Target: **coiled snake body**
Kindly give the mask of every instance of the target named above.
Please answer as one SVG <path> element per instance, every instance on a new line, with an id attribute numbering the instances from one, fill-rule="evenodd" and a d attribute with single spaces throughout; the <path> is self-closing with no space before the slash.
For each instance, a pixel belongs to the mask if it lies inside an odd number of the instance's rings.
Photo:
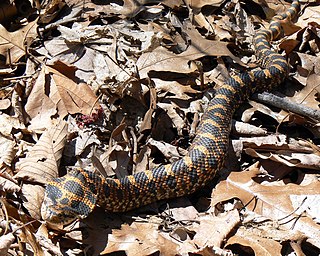
<path id="1" fill-rule="evenodd" d="M 112 212 L 124 212 L 150 203 L 159 200 L 177 197 L 193 193 L 210 181 L 223 165 L 228 145 L 231 118 L 236 108 L 254 92 L 267 90 L 274 87 L 282 82 L 288 74 L 288 65 L 285 58 L 271 49 L 270 42 L 278 37 L 281 31 L 280 21 L 286 19 L 292 19 L 297 13 L 299 9 L 299 2 L 295 0 L 286 12 L 273 18 L 268 29 L 261 30 L 256 33 L 254 40 L 256 55 L 263 69 L 246 72 L 234 75 L 217 90 L 215 96 L 210 102 L 198 127 L 196 136 L 186 156 L 171 164 L 164 165 L 120 179 L 114 179 L 104 178 L 93 172 L 82 170 L 75 170 L 60 178 L 55 179 L 47 184 L 45 196 L 41 211 L 43 220 L 54 223 L 69 223 L 77 218 L 85 218 L 98 205 Z"/>

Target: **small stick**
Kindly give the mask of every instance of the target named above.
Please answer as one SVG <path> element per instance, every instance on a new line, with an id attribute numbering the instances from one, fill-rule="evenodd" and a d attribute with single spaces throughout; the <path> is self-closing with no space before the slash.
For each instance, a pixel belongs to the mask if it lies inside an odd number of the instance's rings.
<path id="1" fill-rule="evenodd" d="M 304 116 L 320 121 L 320 111 L 291 101 L 285 98 L 282 98 L 273 94 L 265 92 L 261 93 L 255 94 L 251 98 L 260 102 L 269 104 L 276 107 Z"/>

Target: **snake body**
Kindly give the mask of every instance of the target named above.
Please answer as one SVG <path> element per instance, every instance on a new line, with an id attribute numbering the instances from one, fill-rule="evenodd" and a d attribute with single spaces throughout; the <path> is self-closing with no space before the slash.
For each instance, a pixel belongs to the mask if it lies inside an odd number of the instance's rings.
<path id="1" fill-rule="evenodd" d="M 299 2 L 295 0 L 287 11 L 274 17 L 271 22 L 268 29 L 259 30 L 254 37 L 254 44 L 257 57 L 262 69 L 250 71 L 231 76 L 216 92 L 215 96 L 210 102 L 201 120 L 195 137 L 188 151 L 187 155 L 172 164 L 162 165 L 152 169 L 119 179 L 105 178 L 96 173 L 80 169 L 72 171 L 63 177 L 57 178 L 47 184 L 44 201 L 41 210 L 43 220 L 54 223 L 69 223 L 77 218 L 85 218 L 97 205 L 111 212 L 124 212 L 150 203 L 158 200 L 178 197 L 192 193 L 208 183 L 223 166 L 228 147 L 231 118 L 236 108 L 253 93 L 268 90 L 280 84 L 286 77 L 289 69 L 286 59 L 281 55 L 271 49 L 270 42 L 278 38 L 281 31 L 280 21 L 286 19 L 291 20 L 299 10 Z"/>

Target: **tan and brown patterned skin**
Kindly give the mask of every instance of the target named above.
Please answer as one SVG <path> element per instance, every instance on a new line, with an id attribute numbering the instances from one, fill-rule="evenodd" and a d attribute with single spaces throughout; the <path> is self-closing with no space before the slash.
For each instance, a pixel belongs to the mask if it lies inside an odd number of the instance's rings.
<path id="1" fill-rule="evenodd" d="M 286 77 L 288 73 L 288 65 L 285 58 L 271 49 L 270 42 L 278 37 L 281 31 L 280 20 L 291 19 L 299 12 L 299 1 L 293 1 L 292 5 L 285 13 L 275 16 L 272 20 L 268 29 L 259 30 L 256 34 L 254 40 L 256 55 L 261 65 L 262 70 L 244 72 L 233 76 L 218 89 L 215 96 L 210 102 L 198 127 L 196 136 L 190 147 L 187 155 L 181 159 L 171 164 L 164 165 L 120 179 L 106 179 L 95 173 L 83 170 L 73 171 L 63 177 L 55 179 L 47 184 L 45 198 L 41 208 L 43 220 L 53 223 L 69 223 L 77 218 L 85 218 L 98 205 L 111 212 L 124 212 L 150 203 L 158 200 L 178 197 L 192 193 L 208 183 L 222 167 L 227 152 L 231 118 L 236 108 L 254 92 L 268 90 L 280 84 Z"/>

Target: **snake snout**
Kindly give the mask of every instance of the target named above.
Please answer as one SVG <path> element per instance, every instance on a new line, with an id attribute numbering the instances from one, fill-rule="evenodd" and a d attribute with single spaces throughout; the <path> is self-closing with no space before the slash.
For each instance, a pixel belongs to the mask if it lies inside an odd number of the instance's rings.
<path id="1" fill-rule="evenodd" d="M 70 223 L 79 217 L 79 214 L 76 212 L 71 208 L 67 206 L 63 207 L 61 207 L 61 200 L 56 196 L 60 194 L 53 194 L 52 191 L 52 187 L 51 189 L 49 184 L 46 189 L 45 197 L 41 206 L 41 215 L 42 219 L 49 223 L 54 224 L 68 224 Z"/>

